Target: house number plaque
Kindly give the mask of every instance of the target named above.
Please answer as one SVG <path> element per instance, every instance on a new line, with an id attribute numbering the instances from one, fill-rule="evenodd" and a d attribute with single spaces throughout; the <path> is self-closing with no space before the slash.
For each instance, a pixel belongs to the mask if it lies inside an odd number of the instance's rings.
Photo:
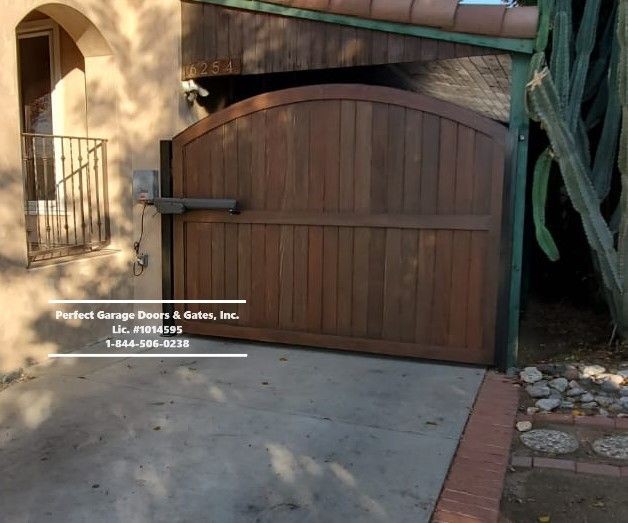
<path id="1" fill-rule="evenodd" d="M 183 66 L 183 80 L 193 79 L 193 78 L 217 76 L 232 75 L 240 74 L 241 70 L 241 62 L 239 59 L 227 58 L 228 59 L 205 60 L 196 62 Z"/>

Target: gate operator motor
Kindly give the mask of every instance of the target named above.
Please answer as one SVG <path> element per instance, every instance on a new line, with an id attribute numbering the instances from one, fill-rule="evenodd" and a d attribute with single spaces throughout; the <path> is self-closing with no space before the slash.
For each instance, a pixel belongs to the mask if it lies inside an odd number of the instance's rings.
<path id="1" fill-rule="evenodd" d="M 140 203 L 152 203 L 158 195 L 158 170 L 133 170 L 133 201 Z"/>

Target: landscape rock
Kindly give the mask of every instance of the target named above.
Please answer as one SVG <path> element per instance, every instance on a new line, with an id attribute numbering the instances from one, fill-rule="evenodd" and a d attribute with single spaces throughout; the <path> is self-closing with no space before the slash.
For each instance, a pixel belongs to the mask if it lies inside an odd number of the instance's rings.
<path id="1" fill-rule="evenodd" d="M 569 397 L 573 397 L 580 396 L 586 393 L 586 391 L 582 388 L 578 386 L 579 387 L 574 387 L 567 390 L 566 395 Z"/>
<path id="2" fill-rule="evenodd" d="M 537 382 L 543 378 L 542 373 L 535 367 L 525 367 L 524 370 L 519 373 L 520 379 L 525 382 L 532 384 Z"/>
<path id="3" fill-rule="evenodd" d="M 584 403 L 595 401 L 594 395 L 590 393 L 586 393 L 582 395 L 581 395 L 579 399 L 579 401 L 583 402 Z"/>
<path id="4" fill-rule="evenodd" d="M 526 388 L 526 392 L 533 398 L 547 398 L 550 394 L 550 388 L 547 386 L 541 386 L 534 384 L 536 385 L 528 385 Z"/>
<path id="5" fill-rule="evenodd" d="M 548 385 L 552 388 L 559 391 L 560 392 L 564 392 L 567 388 L 569 384 L 568 380 L 564 378 L 560 377 L 561 378 L 556 378 L 550 381 L 549 381 Z"/>
<path id="6" fill-rule="evenodd" d="M 532 415 L 538 413 L 540 409 L 537 407 L 527 407 L 526 411 L 527 415 Z"/>
<path id="7" fill-rule="evenodd" d="M 618 402 L 622 407 L 623 409 L 628 411 L 628 397 L 621 397 Z"/>
<path id="8" fill-rule="evenodd" d="M 573 367 L 568 367 L 563 374 L 563 377 L 568 380 L 575 380 L 579 378 L 580 374 L 577 368 Z"/>
<path id="9" fill-rule="evenodd" d="M 612 399 L 606 396 L 601 395 L 597 395 L 592 399 L 588 401 L 596 401 L 599 405 L 603 407 L 607 407 L 613 403 Z"/>
<path id="10" fill-rule="evenodd" d="M 626 434 L 620 435 L 608 436 L 595 440 L 592 445 L 593 450 L 599 455 L 609 458 L 623 460 L 628 460 L 628 435 Z"/>
<path id="11" fill-rule="evenodd" d="M 582 377 L 593 377 L 606 372 L 606 368 L 599 365 L 585 365 L 581 371 Z"/>
<path id="12" fill-rule="evenodd" d="M 628 369 L 622 369 L 617 372 L 617 375 L 621 376 L 624 380 L 628 380 Z"/>
<path id="13" fill-rule="evenodd" d="M 520 421 L 516 423 L 516 427 L 519 432 L 525 432 L 531 430 L 533 424 L 529 421 Z"/>
<path id="14" fill-rule="evenodd" d="M 598 404 L 594 401 L 592 402 L 584 403 L 580 406 L 584 409 L 594 409 L 598 407 Z"/>
<path id="15" fill-rule="evenodd" d="M 605 391 L 606 392 L 618 392 L 620 388 L 620 387 L 616 382 L 609 380 L 605 380 L 607 381 L 602 382 L 600 386 L 601 390 Z"/>
<path id="16" fill-rule="evenodd" d="M 628 386 L 622 386 L 624 387 L 620 387 L 619 394 L 623 397 L 628 397 Z"/>
<path id="17" fill-rule="evenodd" d="M 560 408 L 567 409 L 572 409 L 575 405 L 576 404 L 572 401 L 563 400 L 561 403 Z"/>
<path id="18" fill-rule="evenodd" d="M 620 385 L 623 383 L 624 379 L 621 375 L 617 374 L 616 374 L 607 373 L 596 376 L 596 382 L 601 384 L 602 383 L 606 381 L 611 381 L 616 384 Z"/>
<path id="19" fill-rule="evenodd" d="M 583 378 L 579 380 L 578 381 L 579 386 L 584 387 L 590 387 L 592 386 L 594 382 L 592 378 Z"/>
<path id="20" fill-rule="evenodd" d="M 534 450 L 554 454 L 564 454 L 574 452 L 578 447 L 578 440 L 573 436 L 565 432 L 555 430 L 537 429 L 520 434 L 520 440 L 524 445 Z"/>
<path id="21" fill-rule="evenodd" d="M 544 411 L 551 411 L 555 409 L 560 406 L 561 400 L 554 398 L 547 398 L 541 399 L 534 404 L 539 408 Z"/>

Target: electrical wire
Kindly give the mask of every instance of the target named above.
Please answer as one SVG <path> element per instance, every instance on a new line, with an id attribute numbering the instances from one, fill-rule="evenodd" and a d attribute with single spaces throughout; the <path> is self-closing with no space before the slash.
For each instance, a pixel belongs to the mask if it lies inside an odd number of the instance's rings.
<path id="1" fill-rule="evenodd" d="M 133 244 L 133 248 L 135 252 L 135 260 L 133 263 L 133 275 L 136 277 L 141 276 L 144 271 L 144 265 L 138 262 L 140 246 L 143 238 L 144 230 L 144 221 L 145 213 L 148 203 L 144 202 L 141 215 L 141 220 L 140 235 L 138 240 Z"/>

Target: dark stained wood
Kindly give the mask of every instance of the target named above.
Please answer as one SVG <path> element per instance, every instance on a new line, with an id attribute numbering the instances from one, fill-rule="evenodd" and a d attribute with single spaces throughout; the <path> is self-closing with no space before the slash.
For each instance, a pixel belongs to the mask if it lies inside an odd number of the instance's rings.
<path id="1" fill-rule="evenodd" d="M 314 69 L 373 65 L 481 55 L 495 53 L 490 49 L 340 25 L 230 8 L 190 1 L 182 1 L 182 60 L 187 77 L 194 77 L 188 73 L 190 64 L 204 61 L 212 63 L 216 60 L 234 59 L 240 67 L 232 74 L 254 74 Z"/>
<path id="2" fill-rule="evenodd" d="M 173 143 L 174 196 L 233 197 L 241 201 L 242 211 L 238 216 L 218 211 L 194 211 L 174 218 L 174 255 L 175 298 L 246 299 L 247 305 L 238 306 L 239 321 L 183 321 L 185 332 L 489 364 L 493 357 L 498 284 L 494 275 L 499 260 L 505 128 L 478 116 L 425 97 L 381 87 L 331 85 L 289 89 L 255 97 L 210 116 L 177 136 Z M 237 310 L 233 307 L 208 305 L 201 310 Z"/>

